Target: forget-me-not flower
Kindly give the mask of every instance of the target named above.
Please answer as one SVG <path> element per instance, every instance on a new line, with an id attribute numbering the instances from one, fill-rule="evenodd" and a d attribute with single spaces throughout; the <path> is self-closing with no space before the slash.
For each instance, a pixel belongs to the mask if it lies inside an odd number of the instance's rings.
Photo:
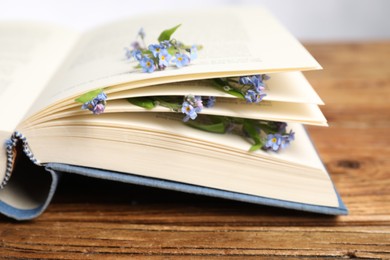
<path id="1" fill-rule="evenodd" d="M 107 96 L 104 92 L 101 92 L 93 99 L 87 102 L 86 102 L 82 105 L 82 109 L 86 109 L 90 110 L 93 114 L 100 114 L 104 112 L 106 104 Z"/>
<path id="2" fill-rule="evenodd" d="M 197 117 L 197 113 L 195 109 L 189 102 L 185 101 L 183 104 L 181 109 L 182 113 L 186 114 L 186 115 L 183 119 L 184 122 L 186 122 L 191 118 L 193 120 Z"/>
<path id="3" fill-rule="evenodd" d="M 282 135 L 278 134 L 268 134 L 265 146 L 266 148 L 270 148 L 275 151 L 277 151 L 280 147 L 282 143 Z"/>
<path id="4" fill-rule="evenodd" d="M 155 69 L 154 61 L 152 59 L 145 56 L 146 57 L 144 57 L 139 61 L 142 68 L 144 72 L 146 72 L 150 73 L 154 71 Z"/>
<path id="5" fill-rule="evenodd" d="M 148 48 L 153 54 L 154 57 L 158 57 L 158 56 L 160 53 L 162 49 L 165 49 L 159 44 L 150 44 Z"/>
<path id="6" fill-rule="evenodd" d="M 176 53 L 174 60 L 173 60 L 178 68 L 188 65 L 190 62 L 190 61 L 189 57 L 185 54 Z"/>
<path id="7" fill-rule="evenodd" d="M 283 148 L 283 149 L 290 145 L 291 141 L 295 140 L 295 131 L 294 133 L 291 129 L 290 131 L 287 135 L 283 135 L 282 139 L 281 148 Z"/>
<path id="8" fill-rule="evenodd" d="M 135 60 L 140 61 L 143 57 L 141 50 L 138 49 L 134 49 L 136 50 L 133 50 L 131 56 L 132 54 L 132 56 Z"/>
<path id="9" fill-rule="evenodd" d="M 164 68 L 168 66 L 171 59 L 171 56 L 166 49 L 162 49 L 159 54 L 159 66 Z"/>
<path id="10" fill-rule="evenodd" d="M 249 89 L 245 94 L 245 98 L 248 104 L 249 103 L 258 103 L 262 101 L 262 99 L 267 95 L 264 93 L 259 92 L 261 91 L 257 91 L 255 90 Z"/>

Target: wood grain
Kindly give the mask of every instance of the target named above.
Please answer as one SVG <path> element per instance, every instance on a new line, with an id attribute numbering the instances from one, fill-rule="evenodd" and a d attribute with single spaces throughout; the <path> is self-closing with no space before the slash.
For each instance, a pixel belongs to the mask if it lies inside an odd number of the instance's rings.
<path id="1" fill-rule="evenodd" d="M 323 66 L 324 70 L 304 73 L 326 103 L 322 109 L 331 124 L 329 128 L 309 127 L 309 132 L 343 199 L 350 211 L 349 216 L 332 217 L 289 210 L 203 197 L 187 194 L 89 179 L 77 176 L 66 176 L 54 201 L 43 215 L 36 220 L 20 223 L 12 221 L 4 217 L 0 217 L 0 236 L 1 256 L 5 258 L 59 258 L 63 259 L 82 258 L 118 259 L 133 256 L 140 258 L 181 258 L 185 256 L 207 258 L 222 256 L 233 258 L 270 258 L 275 257 L 304 258 L 337 258 L 390 259 L 390 42 L 356 44 L 306 44 L 307 48 Z"/>

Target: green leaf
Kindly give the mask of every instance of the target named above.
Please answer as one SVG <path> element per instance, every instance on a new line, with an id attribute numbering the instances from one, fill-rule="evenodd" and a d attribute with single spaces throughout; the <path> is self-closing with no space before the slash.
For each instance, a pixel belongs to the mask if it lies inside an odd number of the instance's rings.
<path id="1" fill-rule="evenodd" d="M 255 142 L 256 143 L 260 143 L 260 138 L 259 134 L 253 124 L 248 120 L 244 120 L 243 127 L 244 129 Z"/>
<path id="2" fill-rule="evenodd" d="M 170 29 L 164 30 L 160 35 L 158 38 L 158 41 L 161 42 L 167 40 L 169 41 L 171 37 L 171 35 L 182 25 L 180 24 Z"/>
<path id="3" fill-rule="evenodd" d="M 260 144 L 255 144 L 250 147 L 249 152 L 253 152 L 257 150 L 261 149 L 262 145 L 263 144 L 258 143 Z"/>
<path id="4" fill-rule="evenodd" d="M 181 104 L 182 97 L 178 96 L 157 96 L 159 97 L 154 97 L 154 100 L 158 102 L 156 103 L 161 106 L 165 107 L 177 112 L 179 111 L 182 105 Z"/>
<path id="5" fill-rule="evenodd" d="M 227 85 L 227 82 L 219 78 L 216 78 L 212 79 L 212 80 L 215 86 L 219 88 L 222 87 L 222 88 Z"/>
<path id="6" fill-rule="evenodd" d="M 148 56 L 148 57 L 152 56 L 153 52 L 152 54 L 152 51 L 146 49 L 142 49 L 141 52 L 142 54 Z"/>
<path id="7" fill-rule="evenodd" d="M 226 92 L 231 95 L 232 95 L 241 99 L 245 99 L 245 96 L 240 92 L 233 89 L 232 89 L 228 91 L 226 91 Z"/>
<path id="8" fill-rule="evenodd" d="M 142 97 L 138 97 L 134 98 L 127 98 L 128 102 L 132 104 L 149 110 L 154 108 L 156 106 L 154 100 L 152 98 Z"/>
<path id="9" fill-rule="evenodd" d="M 212 79 L 214 85 L 217 89 L 229 94 L 233 96 L 237 97 L 241 99 L 245 99 L 245 96 L 239 91 L 231 87 L 228 82 L 219 78 L 214 78 L 216 79 Z M 229 90 L 225 90 L 224 88 L 225 86 L 229 86 L 230 89 Z"/>
<path id="10" fill-rule="evenodd" d="M 197 129 L 203 130 L 208 132 L 217 133 L 225 133 L 225 125 L 223 122 L 212 124 L 202 124 L 196 121 L 187 121 L 186 124 Z"/>
<path id="11" fill-rule="evenodd" d="M 98 89 L 91 91 L 80 96 L 80 97 L 74 100 L 77 102 L 79 102 L 84 104 L 85 103 L 92 100 L 99 94 L 104 91 L 102 90 L 104 89 Z"/>
<path id="12" fill-rule="evenodd" d="M 173 47 L 169 47 L 171 48 L 167 48 L 169 49 L 167 50 L 170 55 L 174 56 L 176 54 L 177 50 L 177 49 Z"/>
<path id="13" fill-rule="evenodd" d="M 263 144 L 262 144 L 259 133 L 256 128 L 253 121 L 251 120 L 244 120 L 243 124 L 243 128 L 249 135 L 253 140 L 254 142 L 254 146 L 253 144 L 249 151 L 252 151 L 257 150 L 262 147 Z"/>

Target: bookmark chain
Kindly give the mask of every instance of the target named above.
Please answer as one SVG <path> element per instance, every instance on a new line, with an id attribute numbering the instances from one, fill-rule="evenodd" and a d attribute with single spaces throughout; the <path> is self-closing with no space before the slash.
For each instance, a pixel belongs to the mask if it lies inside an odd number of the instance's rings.
<path id="1" fill-rule="evenodd" d="M 7 163 L 5 176 L 3 180 L 0 185 L 0 189 L 2 189 L 6 186 L 10 179 L 12 174 L 15 154 L 14 151 L 19 140 L 22 142 L 22 147 L 25 154 L 34 164 L 39 165 L 40 165 L 39 161 L 35 158 L 29 147 L 27 140 L 27 139 L 24 135 L 19 132 L 15 131 L 11 138 L 7 140 L 5 144 L 6 148 L 6 151 Z"/>

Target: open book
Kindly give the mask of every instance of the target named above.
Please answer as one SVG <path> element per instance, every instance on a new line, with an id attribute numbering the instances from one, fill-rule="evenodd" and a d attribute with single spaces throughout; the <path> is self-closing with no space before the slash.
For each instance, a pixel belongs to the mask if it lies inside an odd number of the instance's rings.
<path id="1" fill-rule="evenodd" d="M 324 104 L 300 71 L 322 68 L 309 53 L 266 11 L 256 8 L 227 8 L 195 12 L 183 12 L 170 15 L 137 17 L 103 26 L 80 34 L 66 29 L 45 24 L 8 22 L 0 24 L 0 100 L 3 108 L 0 112 L 0 139 L 7 143 L 0 157 L 0 179 L 2 186 L 0 193 L 0 210 L 5 214 L 18 219 L 33 218 L 42 212 L 53 194 L 57 180 L 57 172 L 77 173 L 89 176 L 263 204 L 336 215 L 348 213 L 338 195 L 302 124 L 326 126 L 326 120 L 318 106 Z M 183 123 L 183 113 L 160 105 L 148 110 L 129 101 L 147 97 L 183 97 L 189 95 L 215 97 L 215 106 L 199 111 L 199 118 L 230 118 L 253 122 L 288 122 L 287 130 L 293 129 L 296 138 L 286 149 L 276 152 L 271 149 L 249 150 L 254 141 L 247 136 L 234 134 L 234 131 L 219 133 L 201 130 Z M 142 26 L 150 42 L 154 41 L 163 30 L 181 23 L 173 37 L 187 43 L 202 45 L 197 58 L 182 68 L 171 67 L 150 73 L 144 72 L 135 60 L 127 60 L 123 51 L 134 39 Z M 263 101 L 251 104 L 221 88 L 215 88 L 217 79 L 236 79 L 241 76 L 268 74 Z M 107 97 L 104 113 L 97 115 L 82 109 L 76 98 L 100 88 Z M 37 169 L 45 169 L 49 175 L 48 187 L 40 191 L 28 192 L 23 190 L 21 182 L 31 179 L 32 186 L 41 176 L 34 173 Z M 15 170 L 22 152 L 38 166 L 20 171 Z"/>

